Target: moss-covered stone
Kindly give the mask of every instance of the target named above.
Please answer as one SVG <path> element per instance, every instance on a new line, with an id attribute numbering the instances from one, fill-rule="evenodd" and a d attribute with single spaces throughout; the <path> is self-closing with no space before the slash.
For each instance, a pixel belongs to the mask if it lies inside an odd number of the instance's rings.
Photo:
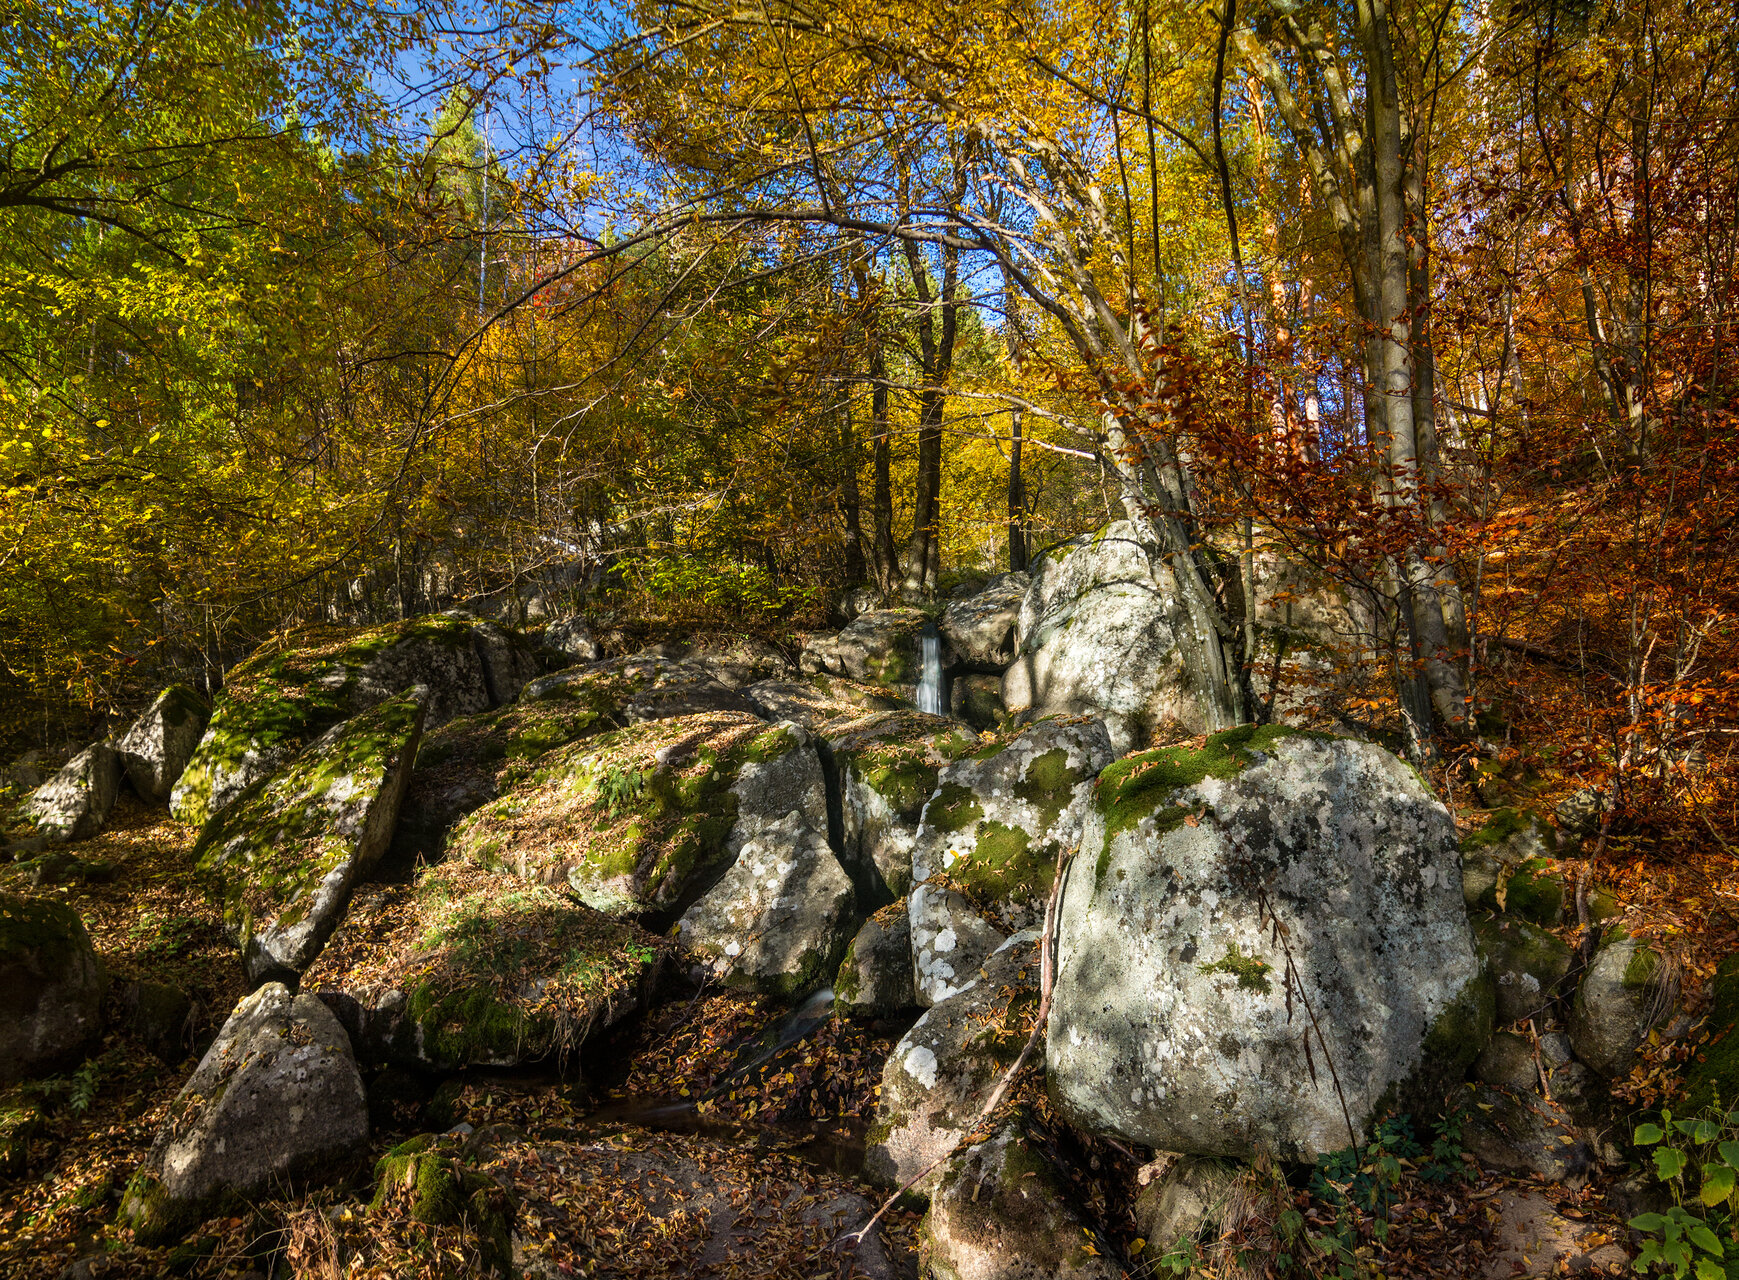
<path id="1" fill-rule="evenodd" d="M 1725 958 L 1717 967 L 1711 985 L 1711 1005 L 1704 1027 L 1710 1040 L 1697 1057 L 1685 1078 L 1685 1109 L 1694 1113 L 1718 1105 L 1728 1110 L 1739 1109 L 1739 1034 L 1735 1030 L 1739 1025 L 1739 954 Z"/>
<path id="2" fill-rule="evenodd" d="M 1568 972 L 1573 958 L 1568 946 L 1552 934 L 1521 918 L 1475 914 L 1473 926 L 1476 949 L 1496 985 L 1498 1022 L 1505 1025 L 1525 1018 L 1542 1016 L 1549 1011 L 1556 988 Z"/>
<path id="3" fill-rule="evenodd" d="M 0 892 L 0 1084 L 56 1069 L 74 1059 L 101 1030 L 100 1004 L 107 987 L 106 971 L 77 912 L 62 902 Z"/>
<path id="4" fill-rule="evenodd" d="M 28 1161 L 30 1143 L 40 1126 L 42 1113 L 39 1100 L 15 1090 L 0 1096 L 0 1177 L 13 1177 L 23 1172 Z"/>
<path id="5" fill-rule="evenodd" d="M 487 1270 L 504 1275 L 511 1274 L 514 1206 L 510 1197 L 488 1177 L 470 1166 L 468 1148 L 457 1138 L 424 1134 L 394 1147 L 381 1158 L 375 1169 L 376 1189 L 368 1210 L 371 1215 L 400 1215 L 424 1227 L 466 1226 Z"/>

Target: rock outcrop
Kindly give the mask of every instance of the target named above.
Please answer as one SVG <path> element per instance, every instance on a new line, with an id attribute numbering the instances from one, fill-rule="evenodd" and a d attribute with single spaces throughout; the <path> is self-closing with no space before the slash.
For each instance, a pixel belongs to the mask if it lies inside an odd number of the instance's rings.
<path id="1" fill-rule="evenodd" d="M 1204 726 L 1178 654 L 1177 628 L 1188 625 L 1171 572 L 1156 554 L 1137 540 L 1132 522 L 1120 521 L 1051 549 L 1031 567 L 1031 583 L 1021 603 L 1016 632 L 1017 655 L 1004 676 L 1003 701 L 1011 712 L 1097 716 L 1105 721 L 1116 752 L 1200 730 Z"/>
<path id="2" fill-rule="evenodd" d="M 214 701 L 210 723 L 170 796 L 170 810 L 178 820 L 200 827 L 255 783 L 269 776 L 336 724 L 420 684 L 428 688 L 427 726 L 511 702 L 539 666 L 531 644 L 471 615 L 454 611 L 361 631 L 326 629 L 303 633 L 291 648 L 266 647 L 229 672 L 225 687 Z"/>
<path id="3" fill-rule="evenodd" d="M 0 892 L 0 1085 L 65 1066 L 87 1047 L 101 1030 L 101 1002 L 107 987 L 106 971 L 77 912 L 63 903 Z"/>
<path id="4" fill-rule="evenodd" d="M 471 814 L 455 830 L 448 844 L 454 855 L 542 883 L 566 884 L 587 904 L 612 914 L 676 916 L 733 862 L 740 851 L 764 827 L 797 812 L 810 831 L 827 832 L 826 789 L 819 758 L 808 733 L 792 723 L 770 726 L 755 716 L 721 713 L 646 722 L 557 749 L 543 758 L 525 782 Z"/>
<path id="5" fill-rule="evenodd" d="M 981 589 L 952 598 L 944 608 L 937 625 L 944 644 L 944 664 L 951 670 L 1003 673 L 1016 655 L 1016 632 L 1022 603 L 1031 584 L 1031 576 L 1024 572 L 1012 572 L 996 576 Z"/>
<path id="6" fill-rule="evenodd" d="M 184 685 L 172 685 L 161 692 L 148 709 L 133 722 L 116 745 L 129 782 L 141 797 L 154 804 L 165 804 L 198 745 L 210 715 L 205 701 Z"/>
<path id="7" fill-rule="evenodd" d="M 858 616 L 837 634 L 812 638 L 800 654 L 799 665 L 805 673 L 829 673 L 894 691 L 910 699 L 922 673 L 921 637 L 929 623 L 923 613 L 913 607 L 871 611 Z"/>
<path id="8" fill-rule="evenodd" d="M 886 906 L 867 919 L 853 939 L 835 978 L 835 1007 L 841 1013 L 851 1015 L 890 1015 L 917 1005 L 907 905 L 902 901 Z"/>
<path id="9" fill-rule="evenodd" d="M 912 851 L 912 937 L 920 1003 L 931 1004 L 957 991 L 1008 934 L 1041 925 L 1061 853 L 1079 841 L 1083 813 L 1095 777 L 1113 758 L 1104 724 L 1092 719 L 1044 719 L 1012 738 L 959 759 L 939 772 L 936 791 L 926 805 Z"/>
<path id="10" fill-rule="evenodd" d="M 419 687 L 339 724 L 280 771 L 219 813 L 203 832 L 194 849 L 195 868 L 207 891 L 222 904 L 225 921 L 242 948 L 244 968 L 253 982 L 290 978 L 307 968 L 339 922 L 357 882 L 388 847 L 421 732 L 429 694 Z"/>
<path id="11" fill-rule="evenodd" d="M 251 1197 L 293 1178 L 322 1173 L 361 1150 L 368 1135 L 368 1114 L 363 1084 L 344 1029 L 316 996 L 291 994 L 282 984 L 268 983 L 240 1002 L 172 1105 L 146 1159 L 127 1186 L 119 1219 L 144 1244 L 168 1243 L 230 1197 Z"/>
<path id="12" fill-rule="evenodd" d="M 20 807 L 19 816 L 34 825 L 37 833 L 51 841 L 72 841 L 86 839 L 103 828 L 118 796 L 122 772 L 121 758 L 111 744 L 98 741 L 77 754 L 50 779 L 36 788 Z"/>
<path id="13" fill-rule="evenodd" d="M 1460 1076 L 1491 1034 L 1492 993 L 1479 968 L 1462 897 L 1453 821 L 1409 767 L 1377 746 L 1344 739 L 1248 727 L 1211 736 L 1201 748 L 1162 749 L 1127 757 L 1101 774 L 1061 900 L 1057 979 L 1047 1038 L 1050 1090 L 1065 1115 L 1079 1125 L 1176 1152 L 1249 1158 L 1260 1149 L 1302 1161 L 1360 1140 L 1376 1112 L 1422 1088 L 1440 1088 Z M 1359 1133 L 1348 1134 L 1340 1095 Z"/>

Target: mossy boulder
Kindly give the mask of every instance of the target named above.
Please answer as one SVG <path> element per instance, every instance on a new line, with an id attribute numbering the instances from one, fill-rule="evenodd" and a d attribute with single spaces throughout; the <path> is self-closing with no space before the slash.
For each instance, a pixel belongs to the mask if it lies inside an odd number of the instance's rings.
<path id="1" fill-rule="evenodd" d="M 1574 1055 L 1602 1077 L 1613 1078 L 1627 1076 L 1650 1029 L 1670 1018 L 1676 1004 L 1677 982 L 1662 956 L 1644 941 L 1615 928 L 1609 930 L 1577 990 L 1568 1024 Z"/>
<path id="2" fill-rule="evenodd" d="M 1023 571 L 997 575 L 988 582 L 954 595 L 943 609 L 937 624 L 943 643 L 944 663 L 951 671 L 1001 674 L 1015 658 L 1017 626 L 1022 602 L 1031 583 L 1031 575 Z"/>
<path id="3" fill-rule="evenodd" d="M 1560 1105 L 1531 1092 L 1502 1090 L 1486 1085 L 1469 1085 L 1465 1108 L 1467 1119 L 1462 1128 L 1462 1144 L 1486 1169 L 1538 1177 L 1552 1183 L 1582 1185 L 1596 1162 L 1596 1154 L 1580 1134 L 1572 1116 Z"/>
<path id="4" fill-rule="evenodd" d="M 922 1227 L 921 1260 L 927 1274 L 940 1280 L 1119 1280 L 1125 1273 L 1095 1242 L 1093 1220 L 1078 1203 L 1069 1177 L 1050 1158 L 1057 1145 L 1040 1134 L 1031 1115 L 1022 1111 L 1001 1122 L 988 1137 L 968 1147 L 950 1161 L 943 1172 Z"/>
<path id="5" fill-rule="evenodd" d="M 1454 823 L 1408 765 L 1375 744 L 1275 728 L 1244 728 L 1210 736 L 1199 745 L 1147 752 L 1116 762 L 1101 773 L 1061 898 L 1056 986 L 1047 1037 L 1048 1078 L 1053 1099 L 1073 1124 L 1167 1150 L 1248 1159 L 1260 1150 L 1303 1161 L 1346 1146 L 1348 1116 L 1362 1138 L 1378 1112 L 1413 1093 L 1429 1055 L 1441 1071 L 1465 1070 L 1490 1034 L 1490 1005 L 1462 898 Z M 1307 1061 L 1295 1021 L 1302 997 L 1333 1057 L 1342 1091 L 1318 1087 L 1322 1061 Z"/>
<path id="6" fill-rule="evenodd" d="M 911 923 L 920 1003 L 930 1004 L 951 994 L 1007 935 L 1041 924 L 1062 852 L 1078 843 L 1085 809 L 1092 799 L 1094 779 L 1113 758 L 1108 732 L 1098 719 L 1046 718 L 1010 738 L 957 760 L 940 771 L 937 788 L 924 810 L 912 854 Z"/>
<path id="7" fill-rule="evenodd" d="M 412 888 L 385 920 L 373 922 L 391 941 L 372 948 L 365 964 L 312 972 L 309 979 L 342 1017 L 362 1060 L 445 1072 L 480 1066 L 509 1067 L 550 1059 L 570 1059 L 589 1039 L 648 1007 L 670 944 L 624 920 L 597 912 L 550 886 L 510 881 L 462 861 L 422 870 Z"/>
<path id="8" fill-rule="evenodd" d="M 865 921 L 854 937 L 834 980 L 835 1008 L 843 1014 L 881 1016 L 897 1013 L 917 1005 L 907 905 L 901 900 L 883 907 Z"/>
<path id="9" fill-rule="evenodd" d="M 742 691 L 764 717 L 773 722 L 792 721 L 812 731 L 826 732 L 871 713 L 909 709 L 901 699 L 883 689 L 823 673 L 808 673 L 761 681 L 745 686 Z"/>
<path id="10" fill-rule="evenodd" d="M 1704 1025 L 1710 1039 L 1687 1073 L 1685 1081 L 1685 1111 L 1694 1112 L 1718 1104 L 1730 1111 L 1739 1108 L 1739 1035 L 1733 1034 L 1739 1023 L 1739 953 L 1726 958 L 1718 965 L 1712 981 L 1710 1010 Z"/>
<path id="11" fill-rule="evenodd" d="M 1156 1258 L 1193 1256 L 1197 1244 L 1218 1239 L 1222 1222 L 1236 1209 L 1236 1194 L 1243 1168 L 1235 1162 L 1211 1157 L 1178 1156 L 1138 1194 L 1132 1212 L 1138 1232 L 1147 1243 L 1144 1252 Z"/>
<path id="12" fill-rule="evenodd" d="M 792 724 L 772 725 L 743 713 L 716 713 L 641 723 L 554 750 L 540 758 L 526 780 L 461 821 L 448 842 L 451 854 L 541 883 L 568 885 L 590 906 L 612 913 L 672 917 L 732 862 L 757 829 L 797 811 L 810 830 L 827 831 L 826 789 L 818 755 L 807 732 Z"/>
<path id="13" fill-rule="evenodd" d="M 986 1095 L 1027 1044 L 1038 1008 L 1038 936 L 1030 931 L 1010 937 L 957 992 L 928 1009 L 897 1044 L 884 1065 L 875 1119 L 867 1137 L 863 1174 L 872 1181 L 898 1188 L 952 1150 L 975 1122 Z M 942 1175 L 936 1168 L 914 1190 L 927 1195 Z"/>
<path id="14" fill-rule="evenodd" d="M 1555 936 L 1523 919 L 1481 916 L 1473 918 L 1474 938 L 1479 955 L 1496 983 L 1496 1022 L 1505 1025 L 1532 1017 L 1543 1017 L 1550 1009 L 1555 987 L 1567 974 L 1573 957 L 1570 948 Z"/>
<path id="15" fill-rule="evenodd" d="M 101 1003 L 107 988 L 107 973 L 76 910 L 60 902 L 0 892 L 0 1084 L 54 1070 L 71 1063 L 101 1030 Z"/>
<path id="16" fill-rule="evenodd" d="M 832 724 L 822 731 L 839 781 L 842 845 L 846 859 L 878 898 L 903 897 L 912 884 L 912 853 L 923 808 L 935 790 L 941 769 L 979 747 L 978 735 L 958 722 L 912 710 L 875 712 Z"/>
<path id="17" fill-rule="evenodd" d="M 930 622 L 923 612 L 913 607 L 870 611 L 857 617 L 836 635 L 812 637 L 799 656 L 800 669 L 807 673 L 828 673 L 893 691 L 910 699 L 922 675 L 921 638 Z"/>
<path id="18" fill-rule="evenodd" d="M 118 796 L 122 772 L 121 760 L 111 743 L 97 742 L 79 752 L 50 779 L 36 788 L 19 807 L 16 815 L 34 827 L 37 834 L 51 841 L 80 841 L 102 830 Z"/>
<path id="19" fill-rule="evenodd" d="M 374 706 L 337 726 L 273 776 L 257 785 L 209 822 L 193 850 L 196 874 L 206 893 L 223 908 L 224 920 L 242 949 L 244 967 L 253 982 L 289 977 L 307 969 L 340 920 L 356 884 L 387 848 L 408 781 L 430 695 L 421 687 Z"/>
<path id="20" fill-rule="evenodd" d="M 540 702 L 559 698 L 588 708 L 614 723 L 625 725 L 703 713 L 726 712 L 756 714 L 756 708 L 742 694 L 721 682 L 707 665 L 657 653 L 643 653 L 581 666 L 532 680 L 521 693 L 522 702 Z"/>
<path id="21" fill-rule="evenodd" d="M 209 708 L 205 700 L 187 686 L 176 684 L 164 689 L 123 734 L 116 746 L 128 779 L 140 797 L 154 804 L 167 804 L 173 788 L 193 756 L 209 719 Z"/>
<path id="22" fill-rule="evenodd" d="M 512 701 L 540 664 L 530 643 L 487 622 L 456 611 L 366 629 L 314 628 L 266 646 L 229 672 L 198 746 L 171 792 L 169 809 L 178 820 L 199 827 L 338 723 L 420 684 L 428 689 L 427 721 L 430 727 Z"/>
<path id="23" fill-rule="evenodd" d="M 1565 887 L 1553 857 L 1557 848 L 1555 830 L 1538 815 L 1515 809 L 1503 809 L 1493 812 L 1482 826 L 1461 837 L 1463 892 L 1470 908 L 1505 912 L 1547 927 L 1560 922 L 1565 906 Z"/>
<path id="24" fill-rule="evenodd" d="M 1008 709 L 1003 701 L 1000 677 L 980 674 L 964 674 L 950 680 L 950 711 L 952 716 L 976 729 L 991 730 L 998 728 L 1008 719 Z"/>
<path id="25" fill-rule="evenodd" d="M 345 1030 L 315 995 L 294 995 L 280 983 L 268 983 L 240 1002 L 172 1104 L 145 1159 L 125 1189 L 119 1220 L 142 1245 L 169 1244 L 225 1203 L 258 1195 L 292 1180 L 329 1175 L 363 1148 L 368 1134 L 368 1113 L 362 1081 Z"/>
<path id="26" fill-rule="evenodd" d="M 375 1164 L 375 1189 L 368 1211 L 371 1216 L 397 1216 L 423 1227 L 463 1226 L 486 1272 L 508 1276 L 512 1271 L 512 1229 L 516 1210 L 511 1197 L 498 1184 L 472 1166 L 476 1153 L 458 1136 L 423 1135 L 394 1146 Z"/>

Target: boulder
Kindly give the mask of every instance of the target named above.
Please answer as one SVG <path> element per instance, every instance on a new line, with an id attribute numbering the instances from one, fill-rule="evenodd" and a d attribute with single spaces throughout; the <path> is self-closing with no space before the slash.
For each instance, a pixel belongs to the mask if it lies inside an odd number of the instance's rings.
<path id="1" fill-rule="evenodd" d="M 185 992 L 171 985 L 135 980 L 120 990 L 118 1002 L 125 1028 L 157 1056 L 167 1062 L 176 1062 L 186 1055 L 190 1046 L 193 1014 L 193 1003 Z"/>
<path id="2" fill-rule="evenodd" d="M 928 1009 L 898 1043 L 885 1062 L 875 1120 L 867 1135 L 863 1174 L 870 1180 L 900 1188 L 954 1148 L 975 1122 L 990 1091 L 1028 1042 L 1038 1002 L 1038 937 L 1029 931 L 1009 939 L 959 992 Z M 939 1167 L 928 1174 L 915 1190 L 927 1194 L 941 1176 Z"/>
<path id="3" fill-rule="evenodd" d="M 827 843 L 824 827 L 819 831 L 795 808 L 783 817 L 757 827 L 743 844 L 729 870 L 684 913 L 673 931 L 678 942 L 690 949 L 713 979 L 725 986 L 794 999 L 826 985 L 837 969 L 856 925 L 853 883 Z"/>
<path id="4" fill-rule="evenodd" d="M 1012 572 L 996 576 L 980 590 L 950 599 L 936 625 L 943 641 L 943 661 L 950 670 L 1001 674 L 1014 659 L 1016 651 L 1015 633 L 1023 600 L 1032 581 L 1027 572 Z"/>
<path id="5" fill-rule="evenodd" d="M 1555 926 L 1562 917 L 1566 891 L 1551 856 L 1556 853 L 1556 834 L 1539 816 L 1511 809 L 1495 810 L 1484 826 L 1462 837 L 1463 891 L 1469 906 L 1491 911 L 1502 911 L 1545 926 Z"/>
<path id="6" fill-rule="evenodd" d="M 121 777 L 121 759 L 112 745 L 100 741 L 79 752 L 48 781 L 35 789 L 19 808 L 18 816 L 33 824 L 38 834 L 53 841 L 72 841 L 85 839 L 103 829 L 118 795 Z"/>
<path id="7" fill-rule="evenodd" d="M 338 1013 L 363 1061 L 447 1072 L 474 1067 L 513 1067 L 574 1054 L 591 1038 L 648 1007 L 670 944 L 624 921 L 587 908 L 548 886 L 510 882 L 463 862 L 450 862 L 421 871 L 414 885 L 393 893 L 368 921 L 349 922 L 331 945 L 335 962 L 316 964 L 303 981 Z"/>
<path id="8" fill-rule="evenodd" d="M 106 972 L 77 913 L 63 903 L 0 892 L 0 1084 L 49 1072 L 67 1064 L 92 1042 L 101 1029 L 100 1006 L 107 987 Z"/>
<path id="9" fill-rule="evenodd" d="M 1533 1174 L 1553 1183 L 1582 1184 L 1596 1161 L 1593 1151 L 1582 1139 L 1567 1111 L 1532 1092 L 1503 1090 L 1481 1085 L 1472 1087 L 1471 1103 L 1462 1130 L 1462 1145 L 1488 1169 L 1510 1173 Z"/>
<path id="10" fill-rule="evenodd" d="M 906 903 L 891 903 L 868 918 L 853 939 L 834 981 L 835 1008 L 844 1015 L 886 1016 L 917 1005 Z"/>
<path id="11" fill-rule="evenodd" d="M 1528 1092 L 1534 1087 L 1539 1077 L 1534 1048 L 1527 1038 L 1511 1032 L 1498 1031 L 1475 1062 L 1474 1075 L 1479 1081 L 1497 1088 Z"/>
<path id="12" fill-rule="evenodd" d="M 712 712 L 759 714 L 759 709 L 736 690 L 720 682 L 705 664 L 648 652 L 574 668 L 530 681 L 521 693 L 521 701 L 532 702 L 561 699 L 588 708 L 612 723 L 626 725 Z"/>
<path id="13" fill-rule="evenodd" d="M 363 1149 L 369 1131 L 363 1083 L 345 1030 L 316 996 L 294 995 L 280 983 L 268 983 L 241 1000 L 177 1097 L 146 1158 L 125 1189 L 119 1220 L 144 1245 L 168 1243 L 230 1198 L 251 1198 L 281 1185 L 284 1180 L 320 1174 Z"/>
<path id="14" fill-rule="evenodd" d="M 206 727 L 210 712 L 204 700 L 184 685 L 172 685 L 162 691 L 147 710 L 133 722 L 116 745 L 129 782 L 142 798 L 154 804 L 167 804 L 173 788 L 192 757 Z"/>
<path id="15" fill-rule="evenodd" d="M 985 730 L 998 728 L 1008 716 L 1008 709 L 1002 699 L 1002 677 L 981 674 L 963 674 L 951 679 L 949 689 L 950 714 L 976 729 Z"/>
<path id="16" fill-rule="evenodd" d="M 222 906 L 225 922 L 243 950 L 243 964 L 251 982 L 291 979 L 309 966 L 340 920 L 356 883 L 388 848 L 424 721 L 429 694 L 421 686 L 337 725 L 279 772 L 218 813 L 196 842 L 193 853 L 196 873 L 207 893 Z"/>
<path id="17" fill-rule="evenodd" d="M 1599 833 L 1606 799 L 1605 793 L 1600 788 L 1585 788 L 1573 792 L 1558 803 L 1554 810 L 1554 817 L 1560 829 L 1573 839 L 1580 841 L 1592 838 Z"/>
<path id="18" fill-rule="evenodd" d="M 1670 1019 L 1676 1003 L 1677 984 L 1660 955 L 1643 942 L 1616 928 L 1610 929 L 1583 978 L 1575 996 L 1568 1028 L 1575 1057 L 1608 1079 L 1629 1075 L 1639 1047 L 1651 1028 Z"/>
<path id="19" fill-rule="evenodd" d="M 800 655 L 799 666 L 806 673 L 829 673 L 897 692 L 903 698 L 911 698 L 922 674 L 921 638 L 930 623 L 922 611 L 912 608 L 874 610 L 857 617 L 836 635 L 812 637 Z"/>
<path id="20" fill-rule="evenodd" d="M 812 673 L 797 677 L 765 680 L 744 687 L 742 692 L 765 718 L 774 721 L 790 720 L 810 730 L 818 730 L 857 719 L 868 713 L 906 709 L 906 704 L 886 691 L 823 673 Z"/>
<path id="21" fill-rule="evenodd" d="M 939 772 L 936 792 L 925 807 L 912 852 L 912 937 L 920 1003 L 931 1004 L 953 993 L 1008 934 L 1041 925 L 1062 851 L 1076 845 L 1095 776 L 1113 759 L 1106 729 L 1100 721 L 1044 719 L 1012 738 L 961 758 Z"/>
<path id="22" fill-rule="evenodd" d="M 538 639 L 543 648 L 570 664 L 595 662 L 604 656 L 585 619 L 577 616 L 552 622 L 547 625 Z"/>
<path id="23" fill-rule="evenodd" d="M 1541 1018 L 1550 1011 L 1555 987 L 1567 974 L 1573 957 L 1570 948 L 1555 936 L 1523 919 L 1475 917 L 1473 927 L 1477 951 L 1496 984 L 1496 1020 L 1501 1026 L 1529 1018 Z"/>
<path id="24" fill-rule="evenodd" d="M 1462 898 L 1453 821 L 1411 768 L 1374 744 L 1282 729 L 1245 727 L 1210 736 L 1201 747 L 1160 749 L 1126 757 L 1100 775 L 1061 897 L 1057 977 L 1046 1042 L 1052 1098 L 1075 1124 L 1170 1151 L 1248 1159 L 1264 1148 L 1284 1159 L 1306 1160 L 1363 1140 L 1375 1116 L 1392 1105 L 1426 1100 L 1462 1074 L 1490 1036 L 1493 996 L 1478 964 Z"/>
<path id="25" fill-rule="evenodd" d="M 1048 1157 L 1044 1140 L 1029 1134 L 1030 1119 L 1020 1113 L 999 1125 L 988 1138 L 967 1148 L 949 1162 L 935 1191 L 923 1228 L 922 1253 L 931 1275 L 956 1280 L 1120 1280 L 1126 1273 L 1095 1245 L 1096 1234 L 1090 1219 L 1076 1203 L 1068 1178 Z"/>
<path id="26" fill-rule="evenodd" d="M 787 679 L 797 674 L 795 665 L 777 645 L 761 637 L 736 633 L 698 632 L 682 642 L 664 643 L 644 652 L 677 659 L 705 669 L 714 678 L 731 689 L 740 691 L 751 685 L 762 681 Z"/>
<path id="27" fill-rule="evenodd" d="M 254 784 L 270 775 L 334 725 L 420 684 L 428 688 L 427 725 L 434 728 L 458 716 L 510 703 L 539 665 L 530 642 L 467 614 L 452 611 L 360 631 L 327 628 L 301 633 L 290 647 L 268 646 L 230 671 L 206 729 L 170 797 L 170 811 L 180 821 L 200 827 Z"/>
<path id="28" fill-rule="evenodd" d="M 1711 985 L 1710 1011 L 1705 1025 L 1710 1037 L 1710 1043 L 1688 1070 L 1685 1081 L 1686 1112 L 1695 1113 L 1712 1105 L 1717 1098 L 1731 1110 L 1739 1105 L 1739 1036 L 1733 1032 L 1739 1024 L 1739 954 L 1727 957 L 1718 964 Z"/>
<path id="29" fill-rule="evenodd" d="M 906 895 L 912 883 L 912 852 L 923 808 L 935 789 L 940 770 L 979 745 L 975 732 L 943 718 L 911 710 L 874 713 L 830 724 L 822 731 L 840 791 L 842 852 L 872 902 Z"/>
<path id="30" fill-rule="evenodd" d="M 1017 655 L 1004 676 L 1002 695 L 1010 713 L 1093 715 L 1105 720 L 1115 752 L 1196 732 L 1205 726 L 1178 653 L 1177 628 L 1189 625 L 1170 571 L 1158 555 L 1137 541 L 1133 523 L 1119 520 L 1097 533 L 1069 540 L 1046 552 L 1031 568 L 1032 580 L 1021 605 L 1016 631 Z"/>
<path id="31" fill-rule="evenodd" d="M 797 812 L 810 831 L 827 832 L 826 788 L 818 755 L 808 732 L 791 723 L 770 726 L 753 715 L 719 713 L 645 722 L 560 748 L 541 758 L 525 782 L 473 812 L 456 827 L 447 845 L 453 855 L 538 882 L 569 886 L 585 903 L 605 912 L 673 919 L 734 862 L 741 849 L 764 827 Z"/>
<path id="32" fill-rule="evenodd" d="M 474 1167 L 479 1158 L 492 1153 L 459 1134 L 423 1134 L 393 1146 L 375 1165 L 375 1190 L 368 1209 L 370 1217 L 397 1216 L 420 1228 L 464 1226 L 484 1274 L 514 1276 L 512 1230 L 515 1213 L 512 1199 L 497 1182 Z"/>

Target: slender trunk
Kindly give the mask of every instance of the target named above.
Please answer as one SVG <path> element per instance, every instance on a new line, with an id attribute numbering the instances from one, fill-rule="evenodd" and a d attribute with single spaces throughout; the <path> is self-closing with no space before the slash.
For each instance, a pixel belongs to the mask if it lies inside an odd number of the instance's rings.
<path id="1" fill-rule="evenodd" d="M 919 397 L 918 454 L 912 530 L 905 551 L 905 589 L 912 593 L 934 588 L 939 577 L 940 543 L 939 532 L 943 417 L 946 406 L 945 387 L 951 373 L 958 327 L 959 297 L 959 249 L 947 245 L 941 250 L 943 276 L 939 300 L 931 295 L 926 266 L 916 244 L 907 240 L 905 248 L 919 307 L 918 324 L 923 384 Z M 939 334 L 934 312 L 941 311 Z"/>
<path id="2" fill-rule="evenodd" d="M 1008 562 L 1010 571 L 1023 571 L 1028 567 L 1028 552 L 1025 528 L 1026 502 L 1022 472 L 1023 412 L 1019 407 L 1010 411 L 1011 427 L 1007 486 L 1008 546 Z M 1018 325 L 1018 302 L 1013 281 L 1005 269 L 1004 274 L 1004 321 L 1005 337 L 1011 369 L 1018 367 L 1020 352 Z"/>
<path id="3" fill-rule="evenodd" d="M 851 401 L 848 395 L 843 402 L 840 415 L 840 443 L 842 462 L 842 502 L 846 536 L 845 557 L 845 571 L 848 582 L 855 584 L 864 580 L 866 570 L 861 523 L 861 498 L 858 480 L 859 454 L 852 417 Z"/>

